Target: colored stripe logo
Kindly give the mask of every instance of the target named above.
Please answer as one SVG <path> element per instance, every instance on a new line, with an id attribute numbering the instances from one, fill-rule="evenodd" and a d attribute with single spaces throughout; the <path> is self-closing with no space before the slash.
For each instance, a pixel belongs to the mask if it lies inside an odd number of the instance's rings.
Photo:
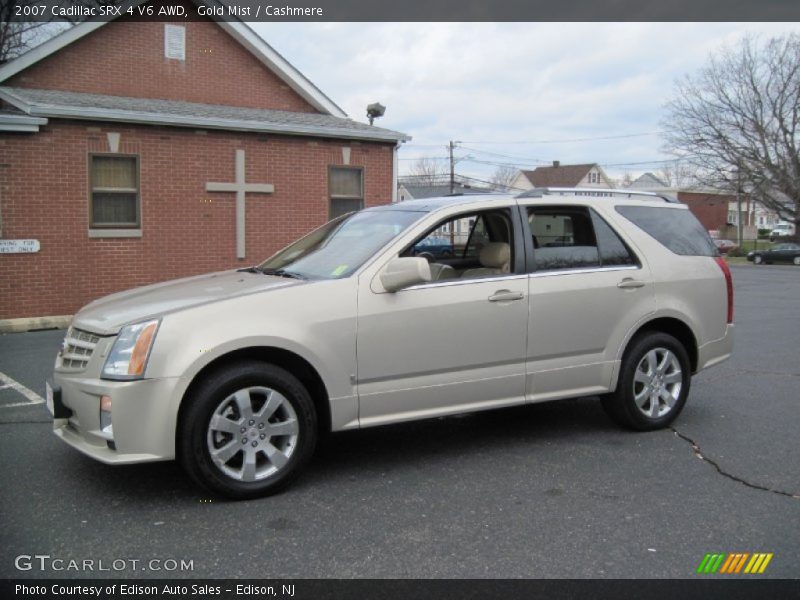
<path id="1" fill-rule="evenodd" d="M 762 574 L 773 557 L 773 553 L 707 553 L 695 571 L 699 574 Z"/>

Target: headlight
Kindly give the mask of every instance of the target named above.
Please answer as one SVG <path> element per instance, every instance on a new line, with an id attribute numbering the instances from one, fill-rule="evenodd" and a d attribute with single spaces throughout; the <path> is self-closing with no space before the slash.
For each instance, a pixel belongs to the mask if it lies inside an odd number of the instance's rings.
<path id="1" fill-rule="evenodd" d="M 152 320 L 127 326 L 121 330 L 106 360 L 103 370 L 103 378 L 110 379 L 128 380 L 142 378 L 159 324 L 159 320 Z"/>

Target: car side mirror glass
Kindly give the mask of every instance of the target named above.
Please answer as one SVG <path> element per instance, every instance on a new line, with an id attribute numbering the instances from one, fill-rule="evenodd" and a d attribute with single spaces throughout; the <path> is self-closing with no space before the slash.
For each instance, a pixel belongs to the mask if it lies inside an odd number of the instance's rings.
<path id="1" fill-rule="evenodd" d="M 391 260 L 386 266 L 380 276 L 381 283 L 386 291 L 391 292 L 395 292 L 401 289 L 417 284 L 431 281 L 431 274 L 429 262 L 425 258 L 415 257 L 399 257 Z"/>

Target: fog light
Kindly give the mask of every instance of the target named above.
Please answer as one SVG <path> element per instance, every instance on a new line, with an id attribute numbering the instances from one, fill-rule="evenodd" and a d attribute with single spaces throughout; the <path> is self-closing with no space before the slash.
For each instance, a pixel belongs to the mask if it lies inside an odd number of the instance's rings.
<path id="1" fill-rule="evenodd" d="M 106 434 L 109 438 L 113 439 L 112 414 L 112 401 L 111 397 L 107 395 L 103 395 L 100 399 L 100 429 L 102 433 Z"/>

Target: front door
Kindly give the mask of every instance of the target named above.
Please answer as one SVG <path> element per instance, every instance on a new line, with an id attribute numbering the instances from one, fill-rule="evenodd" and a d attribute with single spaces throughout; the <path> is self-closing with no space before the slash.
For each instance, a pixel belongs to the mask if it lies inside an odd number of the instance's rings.
<path id="1" fill-rule="evenodd" d="M 514 248 L 515 225 L 509 208 L 485 214 L 458 215 L 457 220 L 468 224 L 471 231 L 461 239 L 441 233 L 455 230 L 456 217 L 439 224 L 412 244 L 409 249 L 431 246 L 419 243 L 427 236 L 451 239 L 453 258 L 433 259 L 432 269 L 441 279 L 392 293 L 376 293 L 367 281 L 359 281 L 358 334 L 358 388 L 361 425 L 367 425 L 420 418 L 524 402 L 528 282 L 523 259 Z M 506 265 L 502 264 L 503 250 L 509 257 Z"/>

